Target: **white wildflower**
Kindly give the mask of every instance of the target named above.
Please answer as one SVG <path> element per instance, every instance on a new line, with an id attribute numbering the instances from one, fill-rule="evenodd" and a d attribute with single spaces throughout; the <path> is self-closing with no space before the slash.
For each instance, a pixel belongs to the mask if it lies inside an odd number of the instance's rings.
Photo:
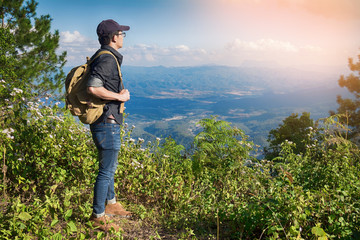
<path id="1" fill-rule="evenodd" d="M 23 90 L 18 88 L 14 88 L 13 90 L 18 93 L 23 93 Z"/>
<path id="2" fill-rule="evenodd" d="M 9 129 L 5 129 L 1 132 L 7 134 L 15 132 L 14 131 L 14 129 L 10 128 Z"/>
<path id="3" fill-rule="evenodd" d="M 156 141 L 160 141 L 161 139 L 162 138 L 156 137 Z"/>
<path id="4" fill-rule="evenodd" d="M 13 88 L 13 92 L 10 93 L 11 96 L 16 96 L 14 95 L 19 94 L 23 93 L 23 90 L 18 88 Z"/>
<path id="5" fill-rule="evenodd" d="M 142 138 L 138 138 L 138 142 L 141 143 L 145 142 L 144 141 L 144 139 Z"/>
<path id="6" fill-rule="evenodd" d="M 131 165 L 134 166 L 135 169 L 139 168 L 137 167 L 143 168 L 143 165 L 135 159 L 132 159 L 132 161 Z"/>
<path id="7" fill-rule="evenodd" d="M 258 163 L 255 163 L 255 167 L 262 167 L 262 165 Z"/>
<path id="8" fill-rule="evenodd" d="M 244 165 L 248 167 L 252 166 L 253 164 L 253 162 L 252 161 L 248 159 L 248 160 L 245 161 Z"/>
<path id="9" fill-rule="evenodd" d="M 14 129 L 10 128 L 9 129 L 5 129 L 1 132 L 7 135 L 5 136 L 10 139 L 14 139 L 14 135 L 13 137 L 12 134 L 14 131 Z"/>
<path id="10" fill-rule="evenodd" d="M 1 79 L 0 82 L 1 83 L 6 83 L 5 80 Z"/>

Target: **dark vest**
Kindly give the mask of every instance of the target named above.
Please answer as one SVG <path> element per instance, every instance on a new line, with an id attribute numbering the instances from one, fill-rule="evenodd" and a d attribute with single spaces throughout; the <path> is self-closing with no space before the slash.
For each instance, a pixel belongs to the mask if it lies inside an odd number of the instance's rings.
<path id="1" fill-rule="evenodd" d="M 122 88 L 116 61 L 114 57 L 109 54 L 103 54 L 96 59 L 95 59 L 91 65 L 91 76 L 99 79 L 103 81 L 104 87 L 106 89 L 113 92 L 121 92 Z M 119 112 L 120 110 L 120 102 L 116 101 L 110 101 L 104 106 L 104 110 L 103 114 L 95 123 L 101 122 L 105 120 L 108 116 L 113 115 L 116 121 L 120 124 L 122 124 L 123 118 L 123 114 Z M 117 59 L 120 66 L 121 66 L 123 57 L 118 51 L 109 46 L 105 45 L 100 48 L 93 56 L 102 50 L 107 50 L 114 54 Z"/>

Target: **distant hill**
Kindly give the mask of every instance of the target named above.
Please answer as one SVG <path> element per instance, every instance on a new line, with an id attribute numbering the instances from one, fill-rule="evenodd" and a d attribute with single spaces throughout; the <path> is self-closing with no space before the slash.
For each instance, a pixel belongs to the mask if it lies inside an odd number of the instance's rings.
<path id="1" fill-rule="evenodd" d="M 203 96 L 209 96 L 213 94 L 231 93 L 239 96 L 260 95 L 266 92 L 277 93 L 284 93 L 313 88 L 322 87 L 336 87 L 339 74 L 327 72 L 304 71 L 295 69 L 273 68 L 239 67 L 215 66 L 183 67 L 174 67 L 170 68 L 164 67 L 135 67 L 123 66 L 123 72 L 126 86 L 133 92 L 142 97 L 170 97 L 176 97 L 176 95 L 188 98 Z"/>
<path id="2" fill-rule="evenodd" d="M 125 87 L 131 91 L 131 100 L 126 104 L 128 116 L 126 120 L 130 125 L 135 125 L 134 137 L 141 137 L 151 141 L 156 137 L 164 138 L 171 135 L 178 143 L 189 147 L 194 136 L 199 130 L 195 123 L 201 119 L 216 115 L 221 119 L 225 120 L 242 129 L 257 144 L 263 146 L 267 145 L 266 139 L 269 131 L 275 128 L 288 116 L 292 113 L 310 112 L 313 119 L 324 117 L 328 116 L 328 110 L 337 110 L 336 95 L 348 95 L 347 90 L 339 88 L 337 81 L 341 74 L 333 71 L 308 71 L 285 68 L 233 67 L 221 66 L 172 67 L 145 67 L 123 66 L 122 70 Z"/>

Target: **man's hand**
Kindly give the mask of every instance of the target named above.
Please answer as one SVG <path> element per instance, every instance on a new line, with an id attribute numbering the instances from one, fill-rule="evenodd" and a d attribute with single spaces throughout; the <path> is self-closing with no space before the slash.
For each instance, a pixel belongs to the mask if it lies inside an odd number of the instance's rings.
<path id="1" fill-rule="evenodd" d="M 118 101 L 125 102 L 129 100 L 130 100 L 130 92 L 126 89 L 122 89 L 119 94 L 119 98 Z"/>

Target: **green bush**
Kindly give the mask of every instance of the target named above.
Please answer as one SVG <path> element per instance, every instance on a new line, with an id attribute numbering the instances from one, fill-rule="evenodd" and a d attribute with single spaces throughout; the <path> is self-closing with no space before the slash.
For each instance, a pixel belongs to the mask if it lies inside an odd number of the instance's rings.
<path id="1" fill-rule="evenodd" d="M 360 237 L 360 207 L 359 148 L 343 138 L 335 117 L 327 119 L 322 130 L 310 129 L 305 142 L 311 142 L 302 153 L 295 152 L 295 144 L 288 141 L 282 143 L 280 156 L 272 160 L 258 160 L 251 156 L 255 149 L 243 131 L 213 117 L 199 121 L 202 130 L 194 139 L 193 147 L 187 150 L 170 138 L 147 142 L 140 138 L 136 140 L 130 137 L 134 128 L 124 124 L 122 131 L 122 147 L 115 182 L 116 190 L 131 211 L 142 221 L 154 226 L 159 226 L 181 239 L 355 239 Z M 97 168 L 96 151 L 88 129 L 76 121 L 55 103 L 45 99 L 39 100 L 8 83 L 3 83 L 0 87 L 4 99 L 1 103 L 2 114 L 0 120 L 0 152 L 2 161 L 0 233 L 1 239 L 63 239 L 122 238 L 122 234 L 94 232 L 88 219 L 92 211 L 92 194 Z"/>
<path id="2" fill-rule="evenodd" d="M 58 107 L 59 103 L 50 102 L 48 98 L 40 100 L 18 88 L 12 88 L 11 84 L 4 83 L 2 90 L 3 96 L 7 97 L 1 106 L 3 110 L 0 120 L 0 151 L 2 158 L 2 180 L 0 186 L 2 194 L 1 203 L 0 228 L 1 236 L 5 239 L 11 239 L 15 237 L 32 239 L 37 238 L 44 238 L 58 234 L 66 236 L 71 236 L 78 231 L 80 235 L 87 232 L 80 232 L 81 224 L 85 224 L 91 212 L 91 207 L 89 195 L 92 191 L 96 166 L 96 153 L 88 130 L 75 121 L 73 117 L 63 113 L 63 110 Z"/>

